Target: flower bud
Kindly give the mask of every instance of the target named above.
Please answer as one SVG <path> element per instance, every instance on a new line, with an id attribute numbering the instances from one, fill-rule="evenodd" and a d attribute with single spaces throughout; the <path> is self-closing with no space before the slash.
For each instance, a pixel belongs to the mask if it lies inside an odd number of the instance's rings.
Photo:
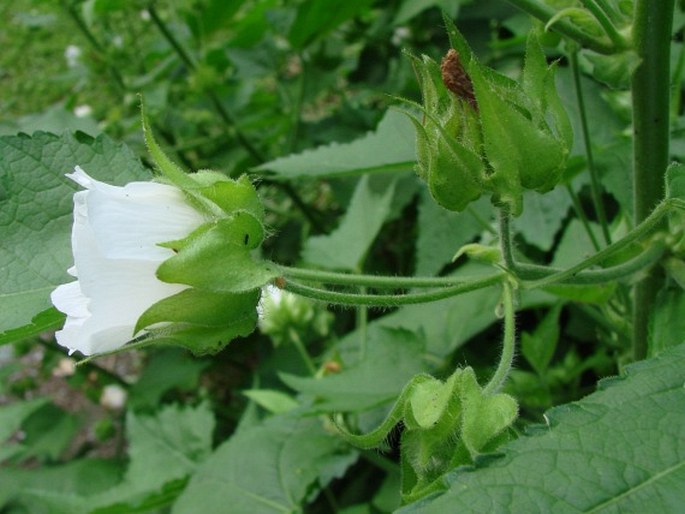
<path id="1" fill-rule="evenodd" d="M 446 19 L 452 47 L 443 59 L 440 67 L 428 57 L 413 58 L 423 97 L 423 105 L 406 102 L 422 111 L 422 120 L 408 113 L 416 128 L 417 146 L 417 173 L 427 183 L 432 195 L 439 204 L 449 210 L 460 211 L 484 193 L 492 194 L 493 203 L 506 208 L 514 215 L 521 214 L 523 188 L 545 193 L 559 183 L 573 140 L 570 122 L 557 94 L 554 82 L 554 66 L 548 66 L 534 31 L 529 35 L 522 78 L 520 83 L 481 65 L 453 24 Z"/>

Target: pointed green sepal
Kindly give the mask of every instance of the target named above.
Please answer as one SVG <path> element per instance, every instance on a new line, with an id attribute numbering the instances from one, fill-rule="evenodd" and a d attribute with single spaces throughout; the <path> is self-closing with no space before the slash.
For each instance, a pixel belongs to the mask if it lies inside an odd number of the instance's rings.
<path id="1" fill-rule="evenodd" d="M 480 454 L 487 444 L 511 425 L 518 415 L 518 404 L 514 398 L 506 394 L 500 393 L 492 395 L 486 395 L 478 383 L 472 368 L 466 368 L 463 373 L 460 392 L 463 406 L 463 418 L 461 430 L 462 439 L 472 458 Z"/>
<path id="2" fill-rule="evenodd" d="M 164 246 L 173 249 L 177 254 L 163 262 L 157 270 L 157 277 L 164 282 L 185 284 L 204 290 L 218 292 L 243 292 L 262 287 L 279 275 L 276 269 L 267 262 L 254 260 L 249 252 L 261 244 L 264 234 L 262 224 L 246 211 L 240 211 L 229 217 L 216 220 L 200 227 L 183 240 L 165 243 Z"/>

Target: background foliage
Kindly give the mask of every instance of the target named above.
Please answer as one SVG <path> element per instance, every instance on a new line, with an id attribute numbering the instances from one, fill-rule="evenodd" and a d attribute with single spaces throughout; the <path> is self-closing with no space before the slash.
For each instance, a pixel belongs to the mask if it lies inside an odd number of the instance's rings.
<path id="1" fill-rule="evenodd" d="M 528 17 L 500 0 L 349 0 L 331 8 L 330 0 L 185 0 L 160 2 L 104 0 L 21 0 L 0 5 L 0 89 L 0 396 L 0 513 L 123 512 L 233 512 L 384 513 L 399 509 L 400 474 L 394 438 L 385 453 L 355 450 L 336 435 L 325 414 L 344 411 L 355 429 L 366 432 L 379 424 L 409 378 L 424 371 L 444 380 L 457 365 L 471 365 L 483 383 L 492 373 L 500 351 L 499 290 L 484 289 L 435 303 L 382 310 L 345 310 L 305 303 L 283 315 L 276 333 L 264 327 L 213 356 L 198 358 L 174 348 L 156 348 L 101 358 L 76 367 L 52 338 L 63 317 L 49 306 L 48 292 L 67 279 L 72 186 L 63 175 L 78 164 L 98 179 L 117 184 L 151 176 L 140 125 L 138 93 L 143 93 L 153 128 L 164 148 L 188 170 L 211 168 L 235 177 L 250 172 L 266 206 L 269 235 L 262 255 L 281 264 L 376 274 L 477 276 L 491 268 L 453 255 L 463 243 L 495 243 L 494 209 L 483 199 L 459 214 L 437 207 L 414 172 L 414 133 L 409 119 L 391 108 L 397 96 L 421 100 L 407 51 L 439 59 L 449 46 L 440 10 L 451 16 L 483 62 L 514 78 L 520 73 L 526 36 L 533 24 Z M 448 475 L 449 493 L 402 508 L 401 512 L 570 511 L 608 510 L 676 512 L 683 500 L 685 450 L 678 429 L 683 424 L 683 284 L 671 279 L 653 306 L 652 346 L 664 351 L 652 360 L 622 369 L 629 356 L 628 283 L 522 291 L 518 300 L 519 352 L 505 391 L 518 399 L 522 413 L 501 458 L 487 456 Z M 551 34 L 544 51 L 559 62 L 557 86 L 577 136 L 562 185 L 545 195 L 525 193 L 523 215 L 515 220 L 517 250 L 523 258 L 565 267 L 594 252 L 602 240 L 601 217 L 593 205 L 573 76 L 566 48 Z M 581 79 L 594 162 L 600 175 L 609 236 L 617 240 L 633 223 L 629 92 L 608 62 L 580 53 Z M 680 83 L 683 66 L 683 12 L 677 8 L 672 49 L 674 80 L 672 159 L 683 159 Z M 304 346 L 314 365 L 314 374 L 299 352 Z M 536 490 L 542 476 L 546 485 L 547 495 Z M 124 390 L 126 403 L 111 400 Z"/>

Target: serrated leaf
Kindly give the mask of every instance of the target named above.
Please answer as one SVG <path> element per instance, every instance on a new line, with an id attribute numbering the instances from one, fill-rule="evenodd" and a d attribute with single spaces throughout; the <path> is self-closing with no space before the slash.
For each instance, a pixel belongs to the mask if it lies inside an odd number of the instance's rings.
<path id="1" fill-rule="evenodd" d="M 380 191 L 375 191 L 371 179 L 365 175 L 358 183 L 346 213 L 337 229 L 328 235 L 311 237 L 306 243 L 302 253 L 303 259 L 309 263 L 326 269 L 359 270 L 368 251 L 386 219 L 389 215 L 395 188 L 395 181 L 391 182 L 390 186 Z"/>
<path id="2" fill-rule="evenodd" d="M 73 280 L 65 271 L 73 264 L 70 245 L 73 204 L 71 198 L 78 187 L 63 175 L 73 171 L 74 166 L 79 165 L 95 178 L 118 186 L 134 180 L 150 179 L 139 161 L 124 145 L 113 142 L 104 136 L 93 139 L 83 134 L 58 136 L 40 132 L 30 136 L 25 135 L 0 137 L 0 340 L 6 339 L 5 331 L 25 327 L 17 336 L 24 338 L 44 330 L 45 325 L 36 321 L 35 326 L 30 326 L 34 316 L 51 308 L 49 293 L 58 285 Z M 54 317 L 48 324 L 53 329 L 57 321 Z"/>
<path id="3" fill-rule="evenodd" d="M 653 359 L 628 366 L 622 377 L 600 382 L 599 391 L 580 401 L 557 407 L 547 413 L 548 426 L 542 426 L 500 449 L 501 457 L 483 459 L 473 467 L 456 469 L 448 476 L 449 490 L 441 495 L 428 498 L 399 510 L 403 514 L 442 514 L 446 512 L 678 512 L 685 501 L 685 448 L 681 430 L 685 422 L 685 394 L 683 390 L 685 361 L 685 345 L 680 345 Z"/>
<path id="4" fill-rule="evenodd" d="M 365 173 L 373 173 L 393 171 L 407 171 L 412 169 L 415 163 L 415 136 L 414 129 L 409 119 L 404 114 L 390 109 L 374 131 L 352 142 L 342 144 L 336 143 L 273 160 L 254 169 L 260 172 L 271 171 L 277 174 L 276 178 L 291 179 L 302 177 L 325 178 L 361 175 Z"/>
<path id="5" fill-rule="evenodd" d="M 326 486 L 324 475 L 330 463 L 337 460 L 336 454 L 344 453 L 345 443 L 336 435 L 325 431 L 318 418 L 299 418 L 285 415 L 270 418 L 261 425 L 239 432 L 218 448 L 214 453 L 197 471 L 173 508 L 173 514 L 181 514 L 203 512 L 230 512 L 234 514 L 282 514 L 288 512 L 302 512 L 305 500 L 314 487 Z"/>

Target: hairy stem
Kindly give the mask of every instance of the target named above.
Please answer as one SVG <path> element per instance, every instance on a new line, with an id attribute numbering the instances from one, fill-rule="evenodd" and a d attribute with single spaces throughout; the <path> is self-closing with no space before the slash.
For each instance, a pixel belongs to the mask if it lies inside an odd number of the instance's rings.
<path id="1" fill-rule="evenodd" d="M 493 376 L 483 390 L 484 394 L 495 394 L 502 386 L 508 377 L 513 361 L 515 350 L 515 314 L 512 285 L 509 281 L 503 281 L 503 295 L 502 300 L 504 308 L 504 329 L 502 349 L 502 353 L 499 364 Z"/>
<path id="2" fill-rule="evenodd" d="M 669 158 L 670 47 L 674 5 L 674 0 L 637 0 L 635 6 L 633 37 L 635 49 L 641 62 L 634 73 L 632 81 L 634 146 L 633 163 L 634 207 L 635 224 L 639 224 L 650 217 L 652 212 L 664 196 L 664 177 Z M 635 286 L 633 310 L 633 356 L 637 360 L 647 357 L 649 315 L 662 281 L 655 270 Z"/>
<path id="3" fill-rule="evenodd" d="M 287 280 L 284 289 L 299 295 L 330 304 L 354 306 L 364 306 L 385 308 L 413 304 L 426 303 L 444 299 L 491 286 L 502 281 L 506 275 L 502 272 L 482 278 L 427 292 L 401 294 L 397 295 L 365 294 L 338 292 L 304 285 Z"/>
<path id="4" fill-rule="evenodd" d="M 658 229 L 664 216 L 672 209 L 674 204 L 668 201 L 664 201 L 651 213 L 649 217 L 636 227 L 620 240 L 607 247 L 569 269 L 555 273 L 544 278 L 530 282 L 521 284 L 524 287 L 530 289 L 546 286 L 554 283 L 563 282 L 572 277 L 577 277 L 581 271 L 593 265 L 598 264 L 627 247 L 634 242 L 651 233 Z"/>

